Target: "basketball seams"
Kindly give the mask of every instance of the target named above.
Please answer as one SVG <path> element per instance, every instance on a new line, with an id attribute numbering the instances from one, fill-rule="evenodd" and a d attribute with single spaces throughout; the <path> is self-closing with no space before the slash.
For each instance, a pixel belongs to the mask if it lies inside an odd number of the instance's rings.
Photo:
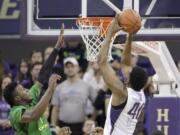
<path id="1" fill-rule="evenodd" d="M 141 18 L 139 14 L 135 11 L 131 9 L 127 9 L 123 11 L 120 16 L 119 19 L 121 26 L 122 26 L 124 27 L 126 32 L 135 33 L 140 29 L 141 25 Z"/>

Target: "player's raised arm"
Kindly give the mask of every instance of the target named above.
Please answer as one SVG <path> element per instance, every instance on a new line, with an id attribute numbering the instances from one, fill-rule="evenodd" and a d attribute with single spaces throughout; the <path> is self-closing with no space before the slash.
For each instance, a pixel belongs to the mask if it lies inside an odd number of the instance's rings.
<path id="1" fill-rule="evenodd" d="M 121 59 L 121 64 L 128 66 L 131 66 L 132 63 L 131 58 L 132 57 L 131 54 L 131 50 L 133 35 L 132 34 L 128 34 L 127 37 L 126 43 L 125 44 L 125 48 L 122 54 Z"/>
<path id="2" fill-rule="evenodd" d="M 39 119 L 42 116 L 49 104 L 49 100 L 50 100 L 55 89 L 57 85 L 57 80 L 60 80 L 61 77 L 58 75 L 54 74 L 50 77 L 49 82 L 49 86 L 44 95 L 42 98 L 35 107 L 31 110 L 25 110 L 25 111 L 22 116 L 21 118 L 21 122 L 23 123 L 27 123 L 31 121 L 35 121 Z"/>
<path id="3" fill-rule="evenodd" d="M 110 46 L 111 40 L 112 38 L 115 34 L 117 32 L 121 29 L 118 22 L 118 15 L 116 15 L 116 16 L 112 21 L 107 31 L 107 34 L 103 43 L 102 44 L 102 48 L 101 48 L 98 60 L 98 64 L 99 64 L 102 75 L 108 87 L 112 92 L 113 93 L 113 97 L 117 97 L 116 99 L 121 99 L 116 102 L 111 101 L 113 105 L 118 105 L 124 101 L 127 97 L 127 91 L 124 91 L 125 88 L 124 85 L 119 79 L 116 75 L 114 71 L 110 65 L 107 60 L 108 58 L 108 53 Z M 116 98 L 112 98 L 114 99 Z"/>
<path id="4" fill-rule="evenodd" d="M 98 63 L 103 63 L 101 64 L 109 63 L 107 62 L 108 56 L 108 54 L 110 46 L 111 41 L 113 37 L 116 33 L 117 32 L 122 29 L 119 25 L 119 20 L 118 22 L 119 15 L 117 14 L 113 20 L 111 22 L 106 34 L 106 36 L 102 44 L 102 49 L 101 47 L 100 53 L 98 59 Z"/>
<path id="5" fill-rule="evenodd" d="M 132 34 L 128 34 L 127 37 L 126 44 L 125 42 L 125 47 L 122 54 L 121 59 L 121 64 L 120 64 L 122 72 L 123 72 L 125 79 L 124 81 L 126 82 L 124 83 L 128 82 L 130 72 L 132 71 L 132 60 L 131 49 L 133 36 Z"/>
<path id="6" fill-rule="evenodd" d="M 38 79 L 38 82 L 36 83 L 40 84 L 40 86 L 46 81 L 47 81 L 52 71 L 53 66 L 59 51 L 62 47 L 64 42 L 64 24 L 62 24 L 59 37 L 58 38 L 58 39 L 53 51 L 45 62 L 41 70 L 40 71 Z"/>

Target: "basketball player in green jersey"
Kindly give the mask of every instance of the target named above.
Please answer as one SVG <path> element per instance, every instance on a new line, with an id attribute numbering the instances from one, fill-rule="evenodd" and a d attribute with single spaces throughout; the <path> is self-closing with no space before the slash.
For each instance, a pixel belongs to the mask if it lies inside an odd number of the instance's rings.
<path id="1" fill-rule="evenodd" d="M 44 113 L 49 104 L 49 101 L 57 84 L 57 80 L 59 80 L 60 76 L 54 74 L 49 78 L 51 71 L 57 55 L 59 50 L 62 46 L 63 42 L 63 37 L 64 25 L 61 30 L 61 33 L 55 46 L 53 51 L 49 57 L 44 64 L 39 74 L 38 80 L 30 89 L 30 90 L 25 89 L 23 86 L 15 82 L 11 83 L 5 88 L 4 93 L 5 100 L 11 105 L 10 115 L 10 119 L 12 127 L 16 130 L 16 135 L 51 135 L 50 129 L 49 128 L 49 124 L 45 116 L 43 116 Z M 38 101 L 42 86 L 43 82 L 47 81 L 49 79 L 49 86 L 48 88 L 39 102 Z"/>

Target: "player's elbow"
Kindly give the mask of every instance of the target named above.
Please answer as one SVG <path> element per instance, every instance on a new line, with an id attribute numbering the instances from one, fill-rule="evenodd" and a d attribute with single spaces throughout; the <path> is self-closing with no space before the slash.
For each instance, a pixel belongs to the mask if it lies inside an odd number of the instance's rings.
<path id="1" fill-rule="evenodd" d="M 31 119 L 32 121 L 36 121 L 39 120 L 39 118 L 44 114 L 39 111 L 37 112 L 33 112 L 32 110 L 31 115 Z"/>

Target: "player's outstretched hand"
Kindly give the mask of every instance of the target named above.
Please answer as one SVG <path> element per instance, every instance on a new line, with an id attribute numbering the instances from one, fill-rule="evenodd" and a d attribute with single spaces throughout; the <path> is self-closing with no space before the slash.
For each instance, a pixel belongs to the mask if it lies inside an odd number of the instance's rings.
<path id="1" fill-rule="evenodd" d="M 92 131 L 91 134 L 94 135 L 103 135 L 103 128 L 99 127 L 95 127 Z"/>
<path id="2" fill-rule="evenodd" d="M 60 128 L 57 135 L 71 135 L 72 132 L 71 131 L 69 127 L 62 127 L 64 128 Z"/>
<path id="3" fill-rule="evenodd" d="M 114 34 L 123 29 L 120 25 L 119 20 L 119 15 L 121 14 L 116 14 L 116 15 L 111 22 L 109 27 L 107 33 L 111 34 L 115 35 Z"/>
<path id="4" fill-rule="evenodd" d="M 56 44 L 55 47 L 55 48 L 59 49 L 63 47 L 64 43 L 64 22 L 61 27 L 60 33 Z"/>
<path id="5" fill-rule="evenodd" d="M 56 74 L 52 74 L 49 80 L 49 88 L 53 90 L 55 89 L 57 85 L 57 80 L 58 82 L 61 78 L 62 77 Z"/>

